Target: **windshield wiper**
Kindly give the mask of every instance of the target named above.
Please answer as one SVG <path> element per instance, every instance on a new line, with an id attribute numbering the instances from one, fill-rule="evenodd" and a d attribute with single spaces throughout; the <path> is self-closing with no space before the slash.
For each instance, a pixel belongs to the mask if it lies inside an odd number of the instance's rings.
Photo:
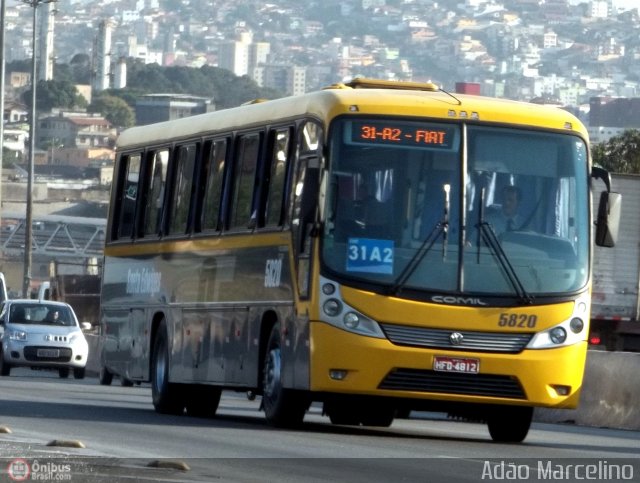
<path id="1" fill-rule="evenodd" d="M 517 295 L 523 303 L 532 304 L 533 298 L 526 290 L 511 263 L 500 242 L 490 224 L 484 218 L 484 207 L 485 189 L 481 190 L 478 227 L 477 261 L 479 264 L 480 256 L 481 241 L 484 241 L 494 257 L 498 262 Z"/>
<path id="2" fill-rule="evenodd" d="M 450 201 L 449 192 L 450 194 L 450 185 L 446 183 L 443 187 L 444 193 L 444 209 L 443 218 L 437 222 L 427 237 L 423 241 L 416 253 L 402 271 L 390 289 L 390 293 L 394 295 L 398 295 L 408 280 L 422 261 L 424 257 L 431 249 L 442 233 L 443 237 L 443 247 L 442 245 L 443 261 L 446 257 L 448 241 Z"/>

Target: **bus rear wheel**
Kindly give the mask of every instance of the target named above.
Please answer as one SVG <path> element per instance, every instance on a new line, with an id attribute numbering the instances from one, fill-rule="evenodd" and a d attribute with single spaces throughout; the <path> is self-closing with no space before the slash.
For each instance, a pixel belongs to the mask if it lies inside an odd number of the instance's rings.
<path id="1" fill-rule="evenodd" d="M 508 406 L 504 406 L 492 410 L 487 417 L 487 423 L 490 434 L 494 442 L 517 443 L 522 442 L 526 437 L 530 428 L 533 416 L 533 407 Z"/>
<path id="2" fill-rule="evenodd" d="M 167 414 L 175 414 L 179 415 L 184 412 L 185 402 L 183 397 L 179 392 L 179 385 L 169 383 L 169 347 L 166 323 L 163 319 L 159 325 L 153 346 L 151 378 L 152 398 L 154 407 L 157 412 Z"/>
<path id="3" fill-rule="evenodd" d="M 280 324 L 275 324 L 271 331 L 266 352 L 263 371 L 263 388 L 262 405 L 268 423 L 279 427 L 290 427 L 300 425 L 308 408 L 309 404 L 303 393 L 293 390 L 283 388 L 282 377 L 282 360 L 280 334 Z"/>

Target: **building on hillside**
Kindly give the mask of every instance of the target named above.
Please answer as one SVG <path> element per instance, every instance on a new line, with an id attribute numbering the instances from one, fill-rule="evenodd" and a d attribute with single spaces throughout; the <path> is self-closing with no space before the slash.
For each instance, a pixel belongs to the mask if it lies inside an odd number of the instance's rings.
<path id="1" fill-rule="evenodd" d="M 3 148 L 18 152 L 24 155 L 26 149 L 26 145 L 29 137 L 28 132 L 18 129 L 3 129 L 3 136 L 4 138 L 2 144 Z"/>
<path id="2" fill-rule="evenodd" d="M 136 125 L 143 125 L 172 120 L 213 111 L 215 110 L 215 105 L 212 99 L 203 97 L 179 94 L 149 94 L 141 97 L 137 99 L 135 108 L 136 120 Z"/>
<path id="3" fill-rule="evenodd" d="M 28 119 L 28 114 L 26 105 L 17 102 L 11 101 L 6 101 L 4 107 L 3 119 L 6 125 L 7 124 L 26 123 Z"/>
<path id="4" fill-rule="evenodd" d="M 302 67 L 280 64 L 267 64 L 254 68 L 252 77 L 260 87 L 270 88 L 289 95 L 300 95 L 306 93 L 306 68 Z"/>
<path id="5" fill-rule="evenodd" d="M 42 12 L 39 17 L 40 19 L 40 43 L 38 59 L 38 80 L 48 81 L 53 79 L 53 70 L 55 57 L 54 48 L 54 33 L 55 17 L 56 11 L 54 2 L 49 1 L 44 3 L 41 7 Z"/>
<path id="6" fill-rule="evenodd" d="M 592 97 L 589 102 L 590 107 L 589 114 L 589 126 L 635 129 L 640 129 L 640 98 Z"/>
<path id="7" fill-rule="evenodd" d="M 100 166 L 106 163 L 113 163 L 114 155 L 114 149 L 109 147 L 85 147 L 81 148 L 63 148 L 56 150 L 54 156 L 50 156 L 49 160 L 50 164 L 59 165 L 80 167 L 80 168 Z"/>
<path id="8" fill-rule="evenodd" d="M 55 145 L 56 149 L 65 148 L 80 148 L 113 147 L 117 133 L 116 129 L 102 116 L 79 113 L 66 113 L 62 112 L 55 116 L 49 116 L 38 120 L 35 139 L 36 145 L 44 149 L 48 149 Z"/>

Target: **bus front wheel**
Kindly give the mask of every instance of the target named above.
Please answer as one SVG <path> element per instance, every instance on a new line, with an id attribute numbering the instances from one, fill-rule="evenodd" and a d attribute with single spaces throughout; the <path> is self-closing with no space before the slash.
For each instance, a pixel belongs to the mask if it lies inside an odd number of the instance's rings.
<path id="1" fill-rule="evenodd" d="M 263 371 L 263 389 L 262 404 L 267 421 L 274 426 L 285 427 L 297 426 L 302 423 L 306 411 L 309 405 L 302 393 L 289 389 L 283 388 L 282 377 L 282 359 L 280 335 L 280 324 L 275 324 L 271 331 L 266 352 Z"/>
<path id="2" fill-rule="evenodd" d="M 186 402 L 186 412 L 189 416 L 205 418 L 213 418 L 216 414 L 221 397 L 222 390 L 218 387 L 205 385 L 199 385 L 196 384 L 188 386 L 187 390 L 188 398 Z"/>
<path id="3" fill-rule="evenodd" d="M 487 418 L 487 423 L 490 434 L 494 442 L 518 443 L 523 441 L 527 436 L 533 417 L 533 407 L 507 406 L 503 406 L 491 411 Z"/>
<path id="4" fill-rule="evenodd" d="M 166 323 L 163 319 L 158 328 L 153 347 L 151 376 L 152 398 L 154 407 L 157 412 L 167 414 L 182 414 L 184 411 L 185 403 L 179 392 L 178 385 L 169 383 L 169 347 Z"/>

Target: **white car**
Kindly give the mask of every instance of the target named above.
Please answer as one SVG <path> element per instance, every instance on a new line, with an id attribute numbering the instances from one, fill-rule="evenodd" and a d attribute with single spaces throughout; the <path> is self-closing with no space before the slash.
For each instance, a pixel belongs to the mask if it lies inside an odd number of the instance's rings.
<path id="1" fill-rule="evenodd" d="M 17 300 L 6 300 L 0 304 L 0 376 L 9 376 L 12 367 L 29 367 L 33 369 L 50 369 L 57 370 L 61 378 L 67 378 L 72 369 L 75 378 L 79 379 L 84 378 L 88 355 L 88 344 L 82 330 L 91 328 L 89 323 L 79 324 L 76 316 L 71 306 L 65 303 L 45 300 L 15 299 Z"/>

